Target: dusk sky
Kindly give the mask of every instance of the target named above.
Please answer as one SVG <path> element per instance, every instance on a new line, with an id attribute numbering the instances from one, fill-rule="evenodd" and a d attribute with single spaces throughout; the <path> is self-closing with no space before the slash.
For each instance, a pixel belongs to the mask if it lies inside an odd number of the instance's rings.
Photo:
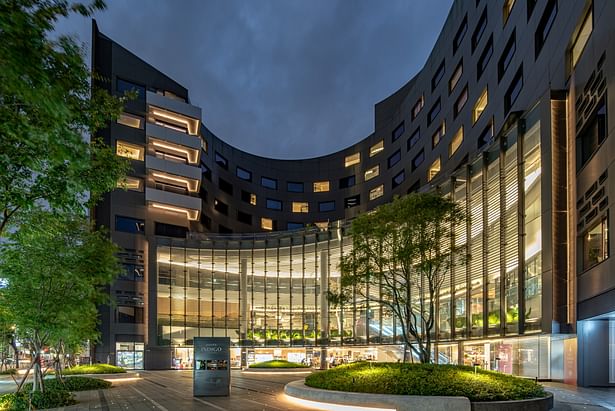
<path id="1" fill-rule="evenodd" d="M 102 32 L 187 88 L 192 104 L 202 107 L 204 124 L 217 136 L 236 147 L 254 154 L 277 158 L 305 158 L 331 153 L 355 143 L 373 132 L 374 104 L 394 92 L 422 68 L 446 19 L 452 0 L 312 0 L 185 0 L 177 1 L 141 0 L 121 1 L 109 1 L 107 10 L 95 16 Z M 75 16 L 58 23 L 58 32 L 73 34 L 87 46 L 88 60 L 91 31 L 90 20 Z"/>

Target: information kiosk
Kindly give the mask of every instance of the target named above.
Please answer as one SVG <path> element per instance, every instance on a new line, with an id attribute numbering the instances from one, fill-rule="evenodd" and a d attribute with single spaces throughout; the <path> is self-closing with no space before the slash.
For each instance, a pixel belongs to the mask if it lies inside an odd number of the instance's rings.
<path id="1" fill-rule="evenodd" d="M 194 337 L 194 344 L 193 392 L 193 396 L 228 396 L 230 393 L 230 337 Z"/>

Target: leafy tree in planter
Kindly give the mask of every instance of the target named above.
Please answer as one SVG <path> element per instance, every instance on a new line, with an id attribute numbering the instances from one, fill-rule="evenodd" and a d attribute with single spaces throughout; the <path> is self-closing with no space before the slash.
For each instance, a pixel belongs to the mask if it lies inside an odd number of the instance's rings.
<path id="1" fill-rule="evenodd" d="M 115 255 L 119 249 L 108 240 L 103 232 L 93 232 L 85 218 L 50 212 L 37 212 L 21 216 L 17 222 L 21 228 L 9 234 L 0 251 L 0 277 L 5 279 L 6 285 L 0 289 L 0 306 L 5 307 L 17 329 L 20 340 L 27 345 L 33 354 L 32 368 L 34 372 L 33 391 L 44 391 L 40 357 L 42 350 L 47 347 L 58 347 L 64 344 L 73 344 L 75 340 L 96 339 L 98 335 L 97 327 L 98 319 L 97 305 L 108 302 L 109 297 L 104 288 L 113 281 L 121 270 L 121 266 Z"/>
<path id="2" fill-rule="evenodd" d="M 409 194 L 381 206 L 372 213 L 362 214 L 353 221 L 351 229 L 353 248 L 349 254 L 342 257 L 340 289 L 329 292 L 329 300 L 333 305 L 342 304 L 351 300 L 354 294 L 379 305 L 388 313 L 393 315 L 402 331 L 402 339 L 422 363 L 432 362 L 432 336 L 436 319 L 435 310 L 437 299 L 444 280 L 453 265 L 462 261 L 464 257 L 462 249 L 454 245 L 452 234 L 454 225 L 465 223 L 465 217 L 460 207 L 451 200 L 435 193 Z"/>
<path id="3" fill-rule="evenodd" d="M 97 131 L 119 115 L 123 101 L 109 95 L 106 91 L 90 86 L 90 73 L 80 46 L 71 37 L 61 36 L 52 40 L 49 35 L 57 19 L 75 13 L 86 16 L 105 7 L 103 0 L 96 0 L 87 5 L 66 0 L 4 0 L 0 4 L 0 105 L 0 236 L 4 235 L 11 223 L 19 214 L 42 204 L 51 208 L 82 213 L 105 192 L 110 191 L 125 174 L 129 165 L 126 159 L 116 156 L 114 152 L 94 136 Z M 92 136 L 91 142 L 86 141 L 85 135 Z"/>

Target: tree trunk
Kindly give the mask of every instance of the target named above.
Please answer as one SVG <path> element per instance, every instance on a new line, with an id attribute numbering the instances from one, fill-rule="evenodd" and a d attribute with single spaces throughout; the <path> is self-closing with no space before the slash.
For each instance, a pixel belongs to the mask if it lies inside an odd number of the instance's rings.
<path id="1" fill-rule="evenodd" d="M 403 360 L 404 365 L 407 361 L 407 358 L 408 346 L 407 342 L 405 344 L 404 342 L 404 347 Z"/>

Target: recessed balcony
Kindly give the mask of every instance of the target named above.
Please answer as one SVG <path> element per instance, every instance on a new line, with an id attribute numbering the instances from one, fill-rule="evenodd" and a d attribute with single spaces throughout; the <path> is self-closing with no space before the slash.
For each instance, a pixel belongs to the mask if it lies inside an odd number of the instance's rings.
<path id="1" fill-rule="evenodd" d="M 145 199 L 149 207 L 163 211 L 185 216 L 189 220 L 197 220 L 199 217 L 201 205 L 201 199 L 196 197 L 191 197 L 189 196 L 161 190 L 149 187 L 145 187 Z"/>
<path id="2" fill-rule="evenodd" d="M 151 155 L 145 155 L 145 167 L 149 170 L 156 170 L 175 175 L 189 178 L 190 179 L 200 181 L 201 177 L 201 170 L 199 167 L 168 160 L 169 159 L 155 157 Z"/>

